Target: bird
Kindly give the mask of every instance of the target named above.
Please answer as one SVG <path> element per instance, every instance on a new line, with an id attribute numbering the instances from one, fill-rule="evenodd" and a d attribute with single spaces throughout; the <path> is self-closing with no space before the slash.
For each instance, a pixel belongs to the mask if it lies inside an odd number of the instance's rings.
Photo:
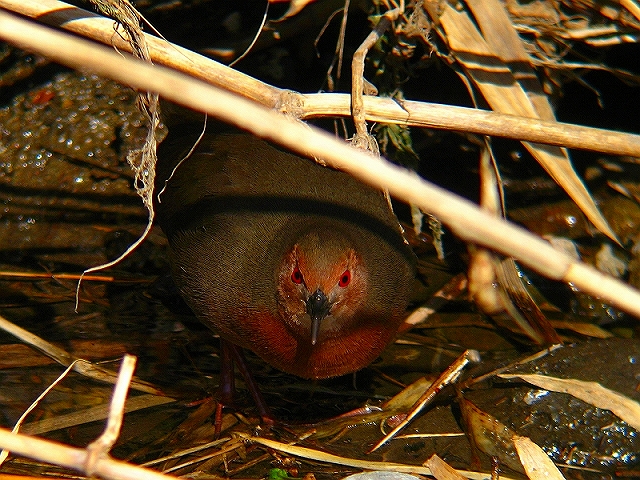
<path id="1" fill-rule="evenodd" d="M 252 352 L 277 369 L 307 379 L 323 379 L 353 373 L 372 363 L 395 335 L 404 318 L 415 274 L 415 256 L 403 237 L 400 225 L 383 193 L 343 173 L 294 154 L 245 132 L 215 128 L 202 133 L 202 125 L 175 125 L 159 147 L 156 180 L 156 216 L 168 240 L 171 271 L 179 292 L 199 320 L 225 340 Z"/>

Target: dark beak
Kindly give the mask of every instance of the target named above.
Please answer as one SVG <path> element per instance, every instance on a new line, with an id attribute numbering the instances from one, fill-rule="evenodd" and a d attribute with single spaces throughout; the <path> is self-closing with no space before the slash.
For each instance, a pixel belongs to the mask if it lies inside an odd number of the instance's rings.
<path id="1" fill-rule="evenodd" d="M 311 344 L 316 345 L 319 331 L 320 323 L 330 312 L 331 305 L 328 299 L 322 290 L 318 289 L 306 300 L 306 310 L 311 319 Z"/>

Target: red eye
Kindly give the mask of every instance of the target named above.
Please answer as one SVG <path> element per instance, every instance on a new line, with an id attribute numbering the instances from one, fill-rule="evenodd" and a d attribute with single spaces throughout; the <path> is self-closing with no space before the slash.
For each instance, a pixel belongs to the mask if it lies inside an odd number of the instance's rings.
<path id="1" fill-rule="evenodd" d="M 339 286 L 344 288 L 345 287 L 349 284 L 351 279 L 351 275 L 349 270 L 346 270 L 342 275 L 338 283 Z"/>
<path id="2" fill-rule="evenodd" d="M 293 271 L 291 275 L 291 279 L 293 283 L 297 284 L 301 284 L 303 281 L 303 277 L 298 267 L 296 267 Z"/>

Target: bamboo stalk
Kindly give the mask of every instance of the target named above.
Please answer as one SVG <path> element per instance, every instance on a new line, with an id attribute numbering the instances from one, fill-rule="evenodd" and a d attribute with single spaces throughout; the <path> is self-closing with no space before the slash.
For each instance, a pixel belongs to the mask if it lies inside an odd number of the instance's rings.
<path id="1" fill-rule="evenodd" d="M 267 109 L 252 102 L 177 72 L 161 67 L 149 65 L 109 49 L 17 17 L 5 12 L 0 12 L 0 37 L 27 50 L 39 53 L 68 66 L 91 71 L 139 89 L 151 91 L 182 105 L 205 112 L 221 120 L 252 132 L 256 135 L 286 146 L 299 154 L 320 158 L 331 166 L 345 171 L 364 182 L 381 189 L 386 189 L 395 197 L 418 206 L 446 224 L 463 240 L 485 246 L 510 257 L 514 257 L 530 268 L 552 279 L 570 282 L 578 288 L 640 318 L 640 292 L 620 281 L 599 272 L 554 249 L 549 243 L 519 227 L 482 211 L 473 203 L 419 178 L 413 173 L 350 146 L 325 132 Z"/>
<path id="2" fill-rule="evenodd" d="M 388 98 L 364 96 L 364 117 L 369 121 L 459 131 L 593 151 L 616 155 L 640 156 L 640 135 L 526 118 L 470 108 L 411 101 L 398 102 Z M 271 108 L 279 109 L 302 119 L 330 116 L 351 116 L 351 100 L 348 94 L 302 94 L 282 90 L 264 83 L 203 56 L 151 35 L 145 35 L 152 61 L 183 72 L 226 90 L 246 97 Z M 131 52 L 129 44 L 114 31 L 114 21 L 57 0 L 0 0 L 0 7 L 114 47 L 119 51 Z"/>

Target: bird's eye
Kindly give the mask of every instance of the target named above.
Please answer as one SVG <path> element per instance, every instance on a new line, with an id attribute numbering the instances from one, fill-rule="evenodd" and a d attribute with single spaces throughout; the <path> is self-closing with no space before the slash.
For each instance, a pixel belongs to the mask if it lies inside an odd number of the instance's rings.
<path id="1" fill-rule="evenodd" d="M 346 270 L 341 276 L 338 283 L 339 286 L 344 288 L 345 287 L 350 283 L 351 278 L 351 274 L 349 270 Z"/>
<path id="2" fill-rule="evenodd" d="M 293 283 L 297 284 L 301 284 L 303 281 L 303 277 L 298 267 L 297 268 L 296 266 L 291 275 L 291 279 Z"/>

